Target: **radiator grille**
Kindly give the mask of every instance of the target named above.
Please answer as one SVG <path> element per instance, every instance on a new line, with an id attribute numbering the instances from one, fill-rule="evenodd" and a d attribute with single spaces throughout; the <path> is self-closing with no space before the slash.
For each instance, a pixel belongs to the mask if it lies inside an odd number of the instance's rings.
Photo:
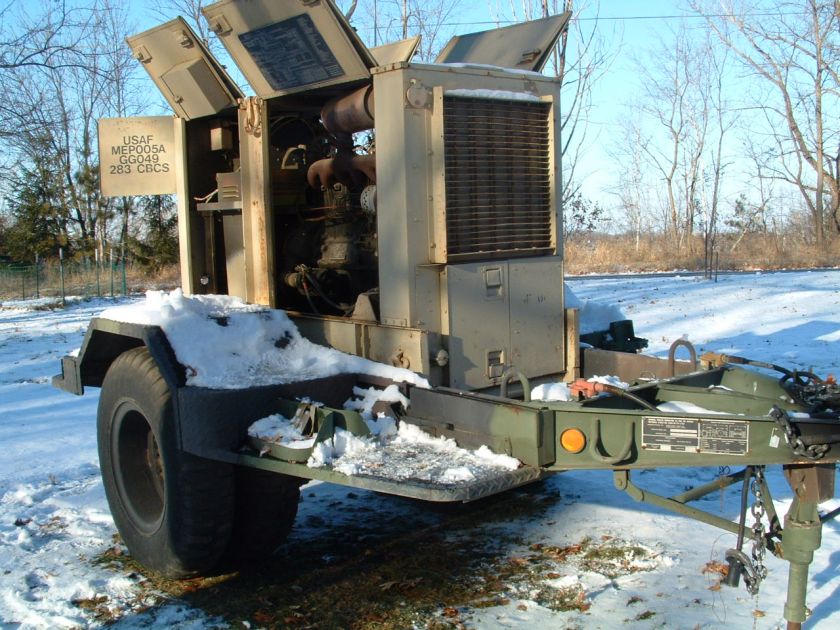
<path id="1" fill-rule="evenodd" d="M 446 95 L 444 99 L 444 127 L 447 251 L 449 259 L 476 259 L 544 254 L 553 248 L 553 219 L 552 215 L 549 143 L 550 104 L 536 101 L 509 101 Z"/>

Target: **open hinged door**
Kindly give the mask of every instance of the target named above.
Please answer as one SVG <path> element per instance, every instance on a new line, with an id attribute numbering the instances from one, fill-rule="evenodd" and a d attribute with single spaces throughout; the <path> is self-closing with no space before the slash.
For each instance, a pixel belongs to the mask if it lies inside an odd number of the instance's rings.
<path id="1" fill-rule="evenodd" d="M 259 97 L 268 98 L 316 89 L 342 87 L 367 81 L 370 77 L 369 68 L 376 66 L 376 61 L 341 13 L 330 0 L 293 0 L 282 2 L 267 0 L 222 0 L 202 9 L 211 29 L 220 39 Z"/>
<path id="2" fill-rule="evenodd" d="M 379 66 L 387 66 L 396 63 L 405 62 L 409 62 L 416 52 L 422 38 L 418 35 L 413 37 L 392 43 L 381 45 L 369 50 Z"/>
<path id="3" fill-rule="evenodd" d="M 127 42 L 135 58 L 139 60 L 177 115 L 187 120 L 213 115 L 223 110 L 237 105 L 237 99 L 242 98 L 243 94 L 222 67 L 183 19 L 179 17 L 152 29 L 127 38 Z"/>
<path id="4" fill-rule="evenodd" d="M 487 65 L 538 72 L 542 70 L 558 38 L 568 24 L 571 14 L 568 12 L 558 15 L 501 28 L 465 35 L 455 36 L 450 40 L 436 59 L 436 63 L 454 63 Z"/>

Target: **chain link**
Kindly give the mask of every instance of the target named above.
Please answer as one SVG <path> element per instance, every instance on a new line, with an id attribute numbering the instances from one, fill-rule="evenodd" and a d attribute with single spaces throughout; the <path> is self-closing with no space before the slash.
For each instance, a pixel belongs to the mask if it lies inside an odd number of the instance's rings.
<path id="1" fill-rule="evenodd" d="M 746 589 L 753 595 L 757 595 L 762 581 L 767 577 L 767 569 L 764 563 L 766 549 L 764 527 L 763 522 L 766 512 L 762 488 L 764 481 L 764 467 L 756 465 L 750 487 L 754 500 L 751 509 L 753 520 L 751 531 L 751 536 L 753 540 L 751 553 L 754 572 L 745 576 Z"/>
<path id="2" fill-rule="evenodd" d="M 830 447 L 828 444 L 814 444 L 806 446 L 799 435 L 798 431 L 790 421 L 788 414 L 777 406 L 774 405 L 770 414 L 781 428 L 784 433 L 786 441 L 794 454 L 809 459 L 816 460 L 823 457 Z"/>

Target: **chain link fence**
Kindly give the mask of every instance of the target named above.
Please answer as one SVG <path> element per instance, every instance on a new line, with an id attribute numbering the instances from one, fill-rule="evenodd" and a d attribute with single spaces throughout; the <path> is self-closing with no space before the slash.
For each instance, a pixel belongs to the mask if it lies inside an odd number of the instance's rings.
<path id="1" fill-rule="evenodd" d="M 94 262 L 42 261 L 32 265 L 10 264 L 0 265 L 0 300 L 23 300 L 43 298 L 58 298 L 64 301 L 67 296 L 92 297 L 114 297 L 118 295 L 126 295 L 129 289 L 127 280 L 128 270 L 124 259 L 118 259 L 111 262 L 100 263 Z"/>

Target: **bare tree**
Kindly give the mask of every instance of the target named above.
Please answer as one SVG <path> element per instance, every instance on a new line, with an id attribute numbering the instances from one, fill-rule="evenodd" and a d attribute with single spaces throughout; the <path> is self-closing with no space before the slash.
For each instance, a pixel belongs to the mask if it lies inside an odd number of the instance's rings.
<path id="1" fill-rule="evenodd" d="M 209 25 L 203 16 L 202 9 L 213 2 L 204 0 L 155 0 L 153 8 L 162 21 L 168 21 L 177 16 L 182 16 L 193 29 L 205 45 L 215 53 L 221 48 L 219 41 L 211 35 Z"/>
<path id="2" fill-rule="evenodd" d="M 707 95 L 697 88 L 696 80 L 700 74 L 696 66 L 699 56 L 695 44 L 684 27 L 680 27 L 673 35 L 672 41 L 663 39 L 648 54 L 648 60 L 639 62 L 643 75 L 644 99 L 639 105 L 641 113 L 652 123 L 648 131 L 642 133 L 638 147 L 663 184 L 667 208 L 667 229 L 677 246 L 681 246 L 693 230 L 700 159 L 705 147 L 708 112 Z"/>
<path id="3" fill-rule="evenodd" d="M 451 22 L 459 10 L 461 0 L 349 0 L 338 5 L 343 8 L 345 15 L 358 30 L 361 37 L 370 47 L 404 39 L 417 35 L 421 35 L 421 42 L 416 56 L 423 61 L 430 61 L 435 58 L 445 43 L 454 32 Z"/>
<path id="4" fill-rule="evenodd" d="M 23 130 L 30 130 L 33 120 L 34 108 L 39 106 L 40 102 L 31 102 L 28 108 L 16 96 L 16 89 L 26 86 L 26 81 L 22 79 L 28 73 L 71 70 L 85 66 L 89 60 L 81 47 L 82 34 L 90 18 L 90 13 L 79 9 L 68 9 L 64 2 L 44 2 L 36 8 L 10 3 L 0 10 L 0 78 L 4 87 L 4 98 L 0 100 L 0 137 L 10 138 Z"/>
<path id="5" fill-rule="evenodd" d="M 840 79 L 838 75 L 840 32 L 840 14 L 837 0 L 807 0 L 796 2 L 777 0 L 769 16 L 764 2 L 758 12 L 754 3 L 746 0 L 721 0 L 724 11 L 708 17 L 708 22 L 723 44 L 730 49 L 759 82 L 770 89 L 771 101 L 755 103 L 767 119 L 780 158 L 771 175 L 795 186 L 810 211 L 816 242 L 824 243 L 826 222 L 830 220 L 840 232 L 840 122 L 836 114 L 840 105 Z M 705 11 L 706 5 L 698 0 L 692 4 L 696 11 Z"/>
<path id="6" fill-rule="evenodd" d="M 610 149 L 611 157 L 615 163 L 621 165 L 618 178 L 618 183 L 614 192 L 618 197 L 622 215 L 626 223 L 626 227 L 633 236 L 635 249 L 639 251 L 641 244 L 641 237 L 649 219 L 649 214 L 653 204 L 650 198 L 650 187 L 646 179 L 646 170 L 642 152 L 635 150 L 626 151 L 628 147 L 634 148 L 640 147 L 643 141 L 639 121 L 632 120 L 624 126 L 623 135 L 618 144 Z"/>
<path id="7" fill-rule="evenodd" d="M 54 69 L 78 66 L 84 62 L 79 50 L 81 41 L 79 26 L 86 22 L 89 14 L 79 9 L 69 9 L 63 0 L 58 2 L 42 2 L 34 12 L 11 2 L 0 10 L 0 71 L 29 67 L 37 67 Z"/>
<path id="8" fill-rule="evenodd" d="M 72 240 L 76 249 L 91 255 L 96 242 L 102 248 L 107 236 L 107 220 L 114 210 L 99 195 L 96 120 L 104 116 L 124 116 L 137 112 L 129 86 L 136 65 L 124 43 L 127 26 L 127 5 L 116 0 L 96 0 L 85 19 L 77 21 L 68 35 L 79 42 L 74 50 L 55 51 L 50 55 L 51 65 L 37 64 L 20 66 L 5 70 L 6 103 L 16 117 L 11 123 L 5 151 L 14 157 L 21 172 L 39 172 L 46 179 L 45 167 L 50 169 L 49 179 L 60 183 L 50 201 L 53 211 L 61 215 L 65 242 Z M 123 229 L 120 236 L 124 240 L 127 230 L 127 212 L 123 212 Z"/>
<path id="9" fill-rule="evenodd" d="M 728 60 L 728 51 L 719 51 L 707 40 L 704 47 L 707 52 L 705 65 L 706 73 L 704 84 L 708 87 L 709 127 L 708 132 L 711 140 L 707 157 L 708 172 L 704 173 L 704 185 L 701 210 L 703 217 L 704 255 L 707 269 L 710 268 L 716 249 L 720 210 L 722 181 L 726 163 L 725 151 L 727 136 L 734 126 L 737 118 L 734 109 L 727 99 L 724 79 Z"/>

